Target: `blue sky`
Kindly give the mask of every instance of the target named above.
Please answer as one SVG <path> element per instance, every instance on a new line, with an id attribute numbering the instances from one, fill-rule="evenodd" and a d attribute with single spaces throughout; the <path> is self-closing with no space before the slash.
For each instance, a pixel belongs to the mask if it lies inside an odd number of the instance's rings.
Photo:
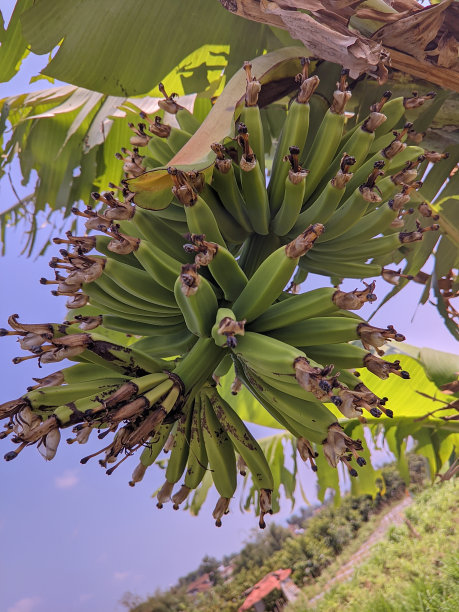
<path id="1" fill-rule="evenodd" d="M 213 493 L 198 517 L 166 508 L 159 512 L 150 496 L 162 482 L 161 470 L 150 469 L 143 482 L 132 489 L 127 484 L 135 462 L 126 462 L 109 478 L 95 461 L 82 467 L 78 460 L 93 447 L 69 446 L 63 443 L 54 461 L 46 463 L 34 449 L 28 449 L 15 461 L 7 463 L 0 460 L 0 477 L 4 494 L 0 506 L 0 610 L 7 612 L 58 612 L 62 610 L 96 612 L 122 609 L 116 604 L 126 590 L 145 595 L 160 587 L 167 588 L 181 575 L 194 569 L 206 553 L 218 557 L 238 550 L 257 523 L 253 515 L 240 513 L 236 500 L 221 529 L 214 528 L 211 513 L 217 497 Z M 63 300 L 52 297 L 48 289 L 38 283 L 38 278 L 48 274 L 47 257 L 35 261 L 20 255 L 24 240 L 24 225 L 8 233 L 7 255 L 0 260 L 0 277 L 4 289 L 0 305 L 0 327 L 6 326 L 7 315 L 18 313 L 24 322 L 60 321 L 65 316 Z M 377 325 L 396 324 L 397 329 L 405 334 L 407 343 L 456 352 L 457 344 L 444 328 L 433 306 L 419 307 L 413 319 L 414 309 L 423 287 L 413 284 L 379 312 L 373 321 Z M 20 353 L 13 337 L 0 340 L 2 371 L 0 402 L 20 396 L 38 371 L 34 361 L 14 366 L 10 360 Z M 14 81 L 0 85 L 0 97 L 48 87 L 47 80 L 28 85 L 29 78 L 45 65 L 47 58 L 29 57 Z M 6 178 L 0 182 L 0 211 L 8 208 L 16 201 Z M 310 501 L 315 501 L 315 479 L 311 472 L 303 469 L 303 482 Z M 28 194 L 29 189 L 20 185 L 20 176 L 13 172 L 12 179 L 20 196 Z M 380 300 L 390 286 L 378 280 L 377 293 Z M 14 3 L 3 0 L 2 6 L 6 20 Z M 282 513 L 274 518 L 278 520 L 290 515 L 290 507 L 284 502 Z M 316 279 L 305 284 L 305 290 L 319 285 Z M 9 443 L 3 442 L 1 456 L 9 449 Z M 348 289 L 352 289 L 359 284 L 351 281 Z"/>

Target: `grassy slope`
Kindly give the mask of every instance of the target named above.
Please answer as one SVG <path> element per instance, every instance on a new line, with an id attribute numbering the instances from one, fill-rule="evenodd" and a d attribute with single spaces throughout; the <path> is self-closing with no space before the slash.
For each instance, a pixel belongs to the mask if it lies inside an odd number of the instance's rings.
<path id="1" fill-rule="evenodd" d="M 354 578 L 331 589 L 316 605 L 315 610 L 322 612 L 346 611 L 353 612 L 455 612 L 459 609 L 459 567 L 458 532 L 459 510 L 457 502 L 459 487 L 453 481 L 429 488 L 418 495 L 415 502 L 405 513 L 421 537 L 413 538 L 405 525 L 391 528 L 385 539 L 375 546 L 373 553 L 356 571 Z M 309 608 L 304 604 L 298 602 L 288 610 L 300 612 Z M 310 596 L 306 590 L 306 598 Z"/>

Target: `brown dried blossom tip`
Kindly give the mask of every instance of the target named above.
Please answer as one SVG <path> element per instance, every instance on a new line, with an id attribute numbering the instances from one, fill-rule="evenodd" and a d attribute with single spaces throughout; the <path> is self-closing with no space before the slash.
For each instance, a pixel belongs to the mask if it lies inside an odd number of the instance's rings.
<path id="1" fill-rule="evenodd" d="M 260 517 L 259 518 L 259 526 L 262 530 L 267 526 L 263 517 L 267 514 L 273 514 L 272 505 L 272 491 L 267 489 L 260 489 L 259 494 Z"/>
<path id="2" fill-rule="evenodd" d="M 94 211 L 89 205 L 84 211 L 80 211 L 77 207 L 72 207 L 71 212 L 75 215 L 86 219 L 85 226 L 86 229 L 89 230 L 93 229 L 98 230 L 102 226 L 106 228 L 110 226 L 110 221 Z"/>
<path id="3" fill-rule="evenodd" d="M 331 467 L 337 468 L 340 461 L 344 463 L 348 469 L 351 476 L 357 476 L 357 472 L 349 466 L 348 452 L 355 458 L 359 465 L 364 465 L 365 463 L 362 457 L 356 452 L 364 449 L 360 440 L 354 440 L 347 435 L 338 423 L 334 423 L 329 426 L 327 438 L 323 442 L 323 449 L 325 457 Z"/>
<path id="4" fill-rule="evenodd" d="M 300 257 L 309 251 L 313 247 L 315 240 L 321 236 L 325 228 L 323 224 L 319 223 L 314 224 L 309 226 L 296 238 L 285 246 L 285 252 L 287 257 L 294 259 Z"/>
<path id="5" fill-rule="evenodd" d="M 253 76 L 251 71 L 252 67 L 252 63 L 245 61 L 243 65 L 243 69 L 245 70 L 247 82 L 246 86 L 245 101 L 245 106 L 250 107 L 257 106 L 258 102 L 258 96 L 261 89 L 261 83 Z"/>
<path id="6" fill-rule="evenodd" d="M 428 203 L 424 201 L 418 206 L 418 210 L 421 215 L 426 218 L 431 218 L 435 221 L 439 220 L 439 216 L 438 214 L 434 214 L 434 212 Z"/>
<path id="7" fill-rule="evenodd" d="M 312 471 L 316 472 L 318 468 L 314 460 L 318 455 L 314 450 L 311 444 L 307 439 L 303 437 L 299 437 L 297 440 L 297 449 L 299 454 L 301 458 L 304 462 L 309 461 L 311 466 Z"/>
<path id="8" fill-rule="evenodd" d="M 248 172 L 254 169 L 256 165 L 256 157 L 253 151 L 250 146 L 249 139 L 249 135 L 247 127 L 244 123 L 239 123 L 237 129 L 237 143 L 241 148 L 243 152 L 240 162 L 240 166 L 242 170 Z"/>
<path id="9" fill-rule="evenodd" d="M 241 391 L 242 387 L 242 381 L 236 376 L 233 381 L 230 388 L 231 392 L 232 395 L 236 395 Z"/>
<path id="10" fill-rule="evenodd" d="M 138 123 L 136 127 L 132 122 L 128 122 L 128 126 L 132 131 L 134 135 L 130 137 L 130 144 L 136 147 L 143 147 L 147 146 L 151 138 L 145 131 L 146 125 L 143 123 Z"/>
<path id="11" fill-rule="evenodd" d="M 215 520 L 215 525 L 220 528 L 222 524 L 221 518 L 225 515 L 229 513 L 229 508 L 230 498 L 220 497 L 213 511 L 212 515 Z"/>
<path id="12" fill-rule="evenodd" d="M 162 120 L 160 116 L 156 116 L 152 119 L 145 113 L 141 110 L 140 115 L 142 119 L 147 121 L 149 125 L 149 131 L 156 136 L 160 138 L 168 138 L 172 129 L 169 125 L 162 123 Z"/>
<path id="13" fill-rule="evenodd" d="M 369 353 L 363 358 L 364 365 L 368 370 L 383 380 L 387 379 L 391 373 L 395 374 L 404 379 L 409 379 L 410 377 L 408 372 L 401 369 L 400 363 L 399 359 L 392 362 L 385 361 Z"/>
<path id="14" fill-rule="evenodd" d="M 239 321 L 234 320 L 230 317 L 224 317 L 220 322 L 217 332 L 218 334 L 226 337 L 226 345 L 230 348 L 234 348 L 237 346 L 237 342 L 236 335 L 245 335 L 245 327 L 246 319 Z"/>
<path id="15" fill-rule="evenodd" d="M 367 323 L 361 323 L 357 325 L 357 332 L 364 348 L 369 351 L 371 347 L 375 348 L 379 355 L 383 355 L 385 352 L 378 349 L 382 346 L 389 340 L 394 340 L 398 342 L 401 342 L 405 340 L 405 336 L 397 332 L 392 325 L 388 325 L 386 329 L 375 327 Z"/>
<path id="16" fill-rule="evenodd" d="M 340 169 L 336 175 L 331 181 L 332 185 L 337 189 L 341 189 L 345 187 L 350 180 L 352 178 L 353 174 L 349 172 L 351 166 L 357 163 L 355 157 L 351 156 L 346 153 L 344 153 L 341 159 L 340 165 Z"/>
<path id="17" fill-rule="evenodd" d="M 241 455 L 238 455 L 236 463 L 236 466 L 237 470 L 241 476 L 245 477 L 247 474 L 247 467 L 248 467 L 245 461 Z"/>
<path id="18" fill-rule="evenodd" d="M 185 485 L 182 485 L 178 492 L 176 493 L 172 496 L 173 508 L 174 510 L 178 510 L 181 503 L 183 503 L 188 497 L 192 489 Z"/>
<path id="19" fill-rule="evenodd" d="M 142 462 L 139 462 L 132 474 L 131 480 L 129 482 L 129 486 L 134 487 L 136 483 L 141 482 L 146 472 L 147 468 Z"/>
<path id="20" fill-rule="evenodd" d="M 66 239 L 61 238 L 57 237 L 53 238 L 53 244 L 68 244 L 74 247 L 83 254 L 88 252 L 95 248 L 96 244 L 96 236 L 85 236 L 81 237 L 73 236 L 69 230 L 66 234 Z"/>
<path id="21" fill-rule="evenodd" d="M 413 280 L 414 276 L 412 275 L 405 275 L 401 273 L 401 269 L 397 270 L 392 270 L 383 268 L 381 273 L 381 277 L 387 282 L 391 284 L 397 286 L 400 282 L 400 278 L 404 278 L 408 280 Z"/>
<path id="22" fill-rule="evenodd" d="M 377 300 L 377 297 L 374 293 L 376 282 L 374 281 L 368 285 L 364 280 L 365 289 L 359 291 L 357 288 L 350 292 L 345 292 L 338 289 L 332 296 L 332 300 L 335 305 L 342 309 L 349 310 L 358 310 L 367 302 L 371 303 Z"/>
<path id="23" fill-rule="evenodd" d="M 379 418 L 383 411 L 389 416 L 394 416 L 391 410 L 383 408 L 387 398 L 380 398 L 368 389 L 363 383 L 358 383 L 352 391 L 343 385 L 339 385 L 339 390 L 337 394 L 331 398 L 332 401 L 347 418 L 357 418 L 362 422 L 366 422 L 364 418 L 360 416 L 362 412 L 362 408 L 368 411 L 374 418 Z"/>
<path id="24" fill-rule="evenodd" d="M 285 162 L 289 162 L 290 166 L 289 175 L 290 181 L 295 184 L 299 183 L 309 174 L 309 170 L 304 170 L 299 164 L 299 159 L 300 151 L 299 147 L 295 146 L 289 146 L 289 155 L 284 156 L 283 161 Z"/>
<path id="25" fill-rule="evenodd" d="M 407 147 L 406 143 L 402 142 L 402 139 L 406 136 L 413 125 L 411 122 L 407 122 L 404 127 L 402 131 L 393 131 L 394 139 L 389 145 L 382 149 L 381 153 L 386 159 L 390 160 L 403 151 Z"/>
<path id="26" fill-rule="evenodd" d="M 379 160 L 374 163 L 373 169 L 368 177 L 365 183 L 359 186 L 359 190 L 362 196 L 365 201 L 370 202 L 377 203 L 381 201 L 381 197 L 374 191 L 375 188 L 376 181 L 379 177 L 384 175 L 384 171 L 382 169 L 385 164 L 383 160 Z"/>
<path id="27" fill-rule="evenodd" d="M 311 98 L 318 86 L 320 82 L 319 76 L 315 75 L 308 77 L 310 59 L 306 58 L 302 58 L 301 62 L 302 64 L 302 72 L 297 75 L 295 79 L 300 85 L 300 89 L 297 98 L 297 102 L 301 104 L 305 104 L 309 102 Z"/>
<path id="28" fill-rule="evenodd" d="M 377 128 L 381 126 L 386 120 L 386 116 L 384 114 L 377 112 L 370 112 L 369 117 L 362 123 L 361 129 L 366 132 L 373 133 L 375 132 Z"/>
<path id="29" fill-rule="evenodd" d="M 335 114 L 344 114 L 347 103 L 352 96 L 352 95 L 348 88 L 347 78 L 349 74 L 349 70 L 343 69 L 341 73 L 340 81 L 336 85 L 336 89 L 333 94 L 333 99 L 332 103 L 330 107 L 330 111 Z"/>
<path id="30" fill-rule="evenodd" d="M 84 331 L 89 331 L 98 327 L 102 324 L 103 320 L 103 316 L 101 315 L 92 316 L 76 315 L 74 319 L 65 322 L 66 325 L 74 325 L 72 324 L 78 325 L 78 327 Z"/>
<path id="31" fill-rule="evenodd" d="M 187 297 L 194 295 L 197 291 L 201 281 L 200 276 L 197 271 L 197 264 L 185 264 L 181 266 L 180 280 L 181 282 L 181 290 L 183 294 Z"/>
<path id="32" fill-rule="evenodd" d="M 408 110 L 417 108 L 423 105 L 426 101 L 431 100 L 437 96 L 436 92 L 429 92 L 423 96 L 419 96 L 417 91 L 412 91 L 412 97 L 405 97 L 403 101 L 404 108 Z"/>
<path id="33" fill-rule="evenodd" d="M 197 191 L 192 183 L 188 174 L 174 167 L 168 167 L 167 170 L 172 179 L 173 183 L 172 191 L 174 195 L 179 201 L 179 202 L 185 206 L 193 206 L 197 199 Z"/>
<path id="34" fill-rule="evenodd" d="M 129 236 L 120 232 L 120 226 L 117 224 L 112 224 L 108 230 L 100 230 L 113 239 L 107 245 L 108 250 L 114 253 L 124 255 L 129 254 L 138 249 L 141 240 L 137 237 Z"/>
<path id="35" fill-rule="evenodd" d="M 165 99 L 158 101 L 158 105 L 161 109 L 166 111 L 171 114 L 176 114 L 180 110 L 184 108 L 184 107 L 178 104 L 174 99 L 178 97 L 178 93 L 173 93 L 169 95 L 167 94 L 165 89 L 163 83 L 159 83 L 158 87 L 160 91 L 163 95 Z"/>
<path id="36" fill-rule="evenodd" d="M 423 239 L 423 233 L 431 231 L 438 231 L 440 227 L 438 224 L 433 224 L 429 226 L 423 228 L 419 222 L 420 221 L 416 221 L 416 227 L 417 227 L 416 231 L 406 232 L 399 232 L 399 239 L 402 244 L 410 243 L 413 242 L 418 241 Z"/>
<path id="37" fill-rule="evenodd" d="M 164 504 L 170 501 L 174 484 L 169 482 L 166 480 L 162 487 L 158 492 L 157 497 L 158 502 L 157 503 L 157 508 L 162 509 Z"/>
<path id="38" fill-rule="evenodd" d="M 418 167 L 425 159 L 425 155 L 419 155 L 417 160 L 411 161 L 406 162 L 404 169 L 397 173 L 391 176 L 392 182 L 397 185 L 413 183 L 417 177 L 418 171 Z"/>
<path id="39" fill-rule="evenodd" d="M 299 357 L 293 362 L 293 367 L 295 371 L 295 377 L 300 386 L 307 391 L 312 393 L 315 397 L 321 401 L 328 401 L 332 394 L 332 389 L 335 383 L 335 379 L 328 376 L 333 368 L 333 366 L 329 366 L 322 368 L 310 365 L 310 362 L 304 357 Z"/>
<path id="40" fill-rule="evenodd" d="M 389 89 L 383 93 L 383 94 L 380 100 L 372 105 L 370 107 L 370 111 L 380 113 L 383 108 L 383 107 L 388 100 L 392 97 L 392 93 Z"/>
<path id="41" fill-rule="evenodd" d="M 376 395 L 367 387 L 362 383 L 358 383 L 354 388 L 353 392 L 360 399 L 356 400 L 359 406 L 366 409 L 373 417 L 379 418 L 383 412 L 392 419 L 393 415 L 392 410 L 385 408 L 385 404 L 389 399 L 386 397 L 380 398 Z"/>
<path id="42" fill-rule="evenodd" d="M 94 200 L 99 201 L 105 204 L 107 208 L 102 214 L 103 218 L 108 221 L 115 220 L 128 220 L 132 218 L 135 212 L 135 205 L 132 205 L 128 195 L 124 202 L 121 201 L 114 196 L 114 192 L 105 192 L 103 195 L 96 192 L 92 192 L 91 196 Z"/>
<path id="43" fill-rule="evenodd" d="M 65 379 L 63 371 L 59 370 L 59 371 L 53 373 L 47 376 L 42 378 L 34 377 L 33 380 L 38 384 L 31 386 L 27 387 L 27 392 L 40 388 L 59 386 L 65 383 Z"/>
<path id="44" fill-rule="evenodd" d="M 121 150 L 121 153 L 116 153 L 115 156 L 118 160 L 123 161 L 123 171 L 127 178 L 135 178 L 139 176 L 144 173 L 146 169 L 143 165 L 143 161 L 145 156 L 140 155 L 137 147 L 133 147 L 133 152 L 123 147 Z"/>

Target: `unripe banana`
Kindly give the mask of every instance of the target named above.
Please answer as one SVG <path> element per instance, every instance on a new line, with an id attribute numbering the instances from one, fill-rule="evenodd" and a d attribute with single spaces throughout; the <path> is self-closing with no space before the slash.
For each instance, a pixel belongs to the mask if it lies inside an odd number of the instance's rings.
<path id="1" fill-rule="evenodd" d="M 292 167 L 289 171 L 285 183 L 283 201 L 277 213 L 272 222 L 272 231 L 277 235 L 282 236 L 288 233 L 292 228 L 297 220 L 303 203 L 305 188 L 305 181 L 308 171 L 302 169 L 298 164 L 299 149 L 296 147 L 289 147 L 290 153 L 288 157 Z"/>
<path id="2" fill-rule="evenodd" d="M 308 346 L 346 342 L 351 340 L 355 340 L 359 338 L 357 331 L 357 320 L 348 318 L 328 316 L 329 317 L 315 317 L 269 331 L 270 336 L 288 344 L 296 346 Z"/>
<path id="3" fill-rule="evenodd" d="M 217 299 L 210 283 L 197 272 L 197 266 L 194 264 L 187 264 L 182 267 L 181 272 L 175 283 L 174 293 L 178 304 L 183 314 L 188 329 L 193 333 L 199 336 L 209 336 L 214 322 L 218 307 Z"/>
<path id="4" fill-rule="evenodd" d="M 309 227 L 299 236 L 285 247 L 281 247 L 264 260 L 256 271 L 233 305 L 233 310 L 238 318 L 244 318 L 249 322 L 255 319 L 265 311 L 275 300 L 286 286 L 294 271 L 299 259 L 303 255 L 313 246 L 314 242 L 323 232 L 323 227 L 320 223 Z"/>
<path id="5" fill-rule="evenodd" d="M 328 313 L 335 313 L 339 308 L 333 303 L 332 298 L 336 290 L 331 287 L 329 288 L 320 288 L 295 296 L 288 300 L 273 304 L 262 314 L 247 326 L 250 331 L 263 332 L 274 330 L 282 326 L 291 325 L 312 317 L 319 316 L 323 316 Z"/>
<path id="6" fill-rule="evenodd" d="M 213 277 L 223 291 L 225 299 L 230 302 L 234 302 L 240 294 L 247 284 L 247 277 L 232 254 L 224 247 L 215 243 L 203 240 L 201 236 L 192 235 L 193 243 L 192 247 L 197 253 L 195 259 L 195 263 L 199 266 L 208 266 Z"/>
<path id="7" fill-rule="evenodd" d="M 265 489 L 272 490 L 274 487 L 273 477 L 269 465 L 261 448 L 246 426 L 231 406 L 220 397 L 217 392 L 209 389 L 205 391 L 211 403 L 215 413 L 219 421 L 223 426 L 238 452 L 244 460 L 252 475 L 253 482 L 257 489 Z"/>
<path id="8" fill-rule="evenodd" d="M 270 182 L 268 187 L 269 201 L 272 215 L 275 215 L 281 206 L 284 195 L 285 183 L 289 170 L 288 165 L 283 160 L 289 153 L 289 147 L 294 146 L 303 152 L 306 141 L 309 127 L 309 114 L 310 112 L 309 101 L 319 83 L 319 79 L 316 75 L 308 78 L 308 60 L 304 59 L 302 74 L 298 76 L 301 83 L 301 89 L 296 99 L 291 103 L 276 150 L 274 158 Z M 310 168 L 307 165 L 303 167 Z"/>
<path id="9" fill-rule="evenodd" d="M 201 425 L 203 433 L 206 451 L 214 483 L 217 490 L 222 497 L 229 499 L 233 497 L 237 485 L 236 470 L 236 462 L 234 448 L 233 444 L 218 419 L 207 396 L 204 394 L 201 395 Z"/>
<path id="10" fill-rule="evenodd" d="M 311 148 L 309 152 L 305 152 L 306 156 L 301 158 L 303 167 L 307 168 L 310 172 L 307 183 L 304 197 L 306 202 L 307 201 L 321 180 L 325 172 L 328 168 L 335 154 L 340 143 L 343 132 L 345 120 L 344 110 L 346 105 L 352 94 L 347 89 L 347 85 L 346 78 L 349 71 L 343 71 L 336 90 L 333 95 L 333 101 L 331 107 L 325 114 Z"/>

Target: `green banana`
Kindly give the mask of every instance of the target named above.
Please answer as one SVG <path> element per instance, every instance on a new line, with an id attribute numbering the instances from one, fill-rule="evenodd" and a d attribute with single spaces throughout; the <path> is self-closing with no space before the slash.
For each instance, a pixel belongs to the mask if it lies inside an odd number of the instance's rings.
<path id="1" fill-rule="evenodd" d="M 334 212 L 325 225 L 325 230 L 318 243 L 325 243 L 341 235 L 356 223 L 365 213 L 368 207 L 371 202 L 380 202 L 381 198 L 374 190 L 377 177 L 382 174 L 381 165 L 377 164 L 365 183 L 358 187 L 348 199 Z"/>
<path id="2" fill-rule="evenodd" d="M 193 414 L 194 410 L 192 404 L 188 403 L 178 422 L 177 428 L 174 437 L 174 441 L 167 464 L 165 475 L 168 482 L 175 484 L 180 480 L 185 469 L 189 455 L 191 427 Z"/>
<path id="3" fill-rule="evenodd" d="M 284 159 L 289 153 L 289 147 L 294 146 L 303 152 L 308 133 L 310 108 L 309 101 L 319 83 L 319 78 L 315 75 L 308 78 L 308 60 L 303 59 L 303 73 L 297 76 L 300 83 L 300 92 L 290 105 L 276 149 L 274 157 L 270 181 L 268 187 L 269 204 L 272 216 L 276 214 L 281 206 L 284 197 L 285 183 L 289 170 L 288 165 L 284 163 Z"/>
<path id="4" fill-rule="evenodd" d="M 188 461 L 185 474 L 184 485 L 190 489 L 196 489 L 201 482 L 207 470 L 208 461 L 201 419 L 201 400 L 199 394 L 195 399 L 194 404 L 193 415 L 191 427 Z"/>
<path id="5" fill-rule="evenodd" d="M 205 388 L 206 393 L 217 417 L 233 444 L 238 453 L 241 455 L 251 472 L 254 484 L 259 489 L 266 489 L 271 491 L 274 487 L 273 477 L 269 465 L 261 448 L 244 423 L 228 403 L 214 390 Z"/>
<path id="6" fill-rule="evenodd" d="M 152 465 L 159 455 L 164 446 L 173 426 L 172 424 L 164 424 L 159 427 L 157 432 L 148 440 L 143 451 L 140 456 L 140 460 L 139 464 L 145 469 L 141 469 L 142 477 L 146 469 Z M 131 487 L 134 486 L 136 482 L 139 482 L 139 478 L 135 478 L 135 470 L 133 476 L 129 483 Z"/>
<path id="7" fill-rule="evenodd" d="M 285 325 L 291 325 L 312 317 L 323 316 L 328 313 L 333 313 L 339 310 L 337 306 L 332 302 L 332 297 L 337 289 L 330 287 L 316 289 L 296 296 L 288 300 L 273 304 L 267 309 L 257 318 L 248 325 L 248 330 L 258 332 L 265 332 L 276 329 Z"/>
<path id="8" fill-rule="evenodd" d="M 171 335 L 181 333 L 186 334 L 187 329 L 183 322 L 183 318 L 181 315 L 179 322 L 168 324 L 168 318 L 158 319 L 150 324 L 136 320 L 110 315 L 103 315 L 103 324 L 106 328 L 122 332 L 127 334 L 131 334 L 141 336 L 152 336 L 154 337 Z"/>
<path id="9" fill-rule="evenodd" d="M 301 268 L 315 274 L 319 274 L 339 278 L 349 278 L 362 279 L 376 277 L 380 276 L 382 271 L 382 266 L 377 264 L 368 264 L 351 261 L 341 261 L 338 257 L 334 262 L 315 260 L 311 255 L 307 255 L 301 259 L 299 264 Z"/>
<path id="10" fill-rule="evenodd" d="M 136 206 L 132 222 L 145 239 L 163 251 L 168 255 L 183 263 L 189 262 L 189 258 L 182 248 L 185 241 L 184 236 L 171 227 L 169 223 L 167 223 L 156 215 L 152 214 L 153 211 L 145 210 Z"/>
<path id="11" fill-rule="evenodd" d="M 305 188 L 305 182 L 308 172 L 302 169 L 298 163 L 299 148 L 295 147 L 289 147 L 290 155 L 288 156 L 291 166 L 285 182 L 284 195 L 282 203 L 278 211 L 271 224 L 271 228 L 274 233 L 280 236 L 287 234 L 292 228 L 297 220 L 303 203 Z"/>
<path id="12" fill-rule="evenodd" d="M 255 232 L 261 235 L 267 235 L 269 231 L 270 213 L 268 197 L 265 184 L 265 177 L 260 167 L 259 163 L 250 146 L 249 141 L 249 135 L 245 124 L 239 124 L 238 129 L 238 142 L 243 151 L 240 163 L 242 192 L 246 209 L 245 211 L 252 227 Z"/>
<path id="13" fill-rule="evenodd" d="M 316 224 L 306 229 L 303 233 L 284 247 L 281 247 L 267 257 L 255 272 L 233 305 L 233 311 L 238 319 L 244 318 L 249 322 L 261 315 L 274 301 L 282 292 L 292 275 L 301 256 L 313 246 L 315 240 L 321 235 L 324 227 L 320 224 Z"/>
<path id="14" fill-rule="evenodd" d="M 340 143 L 344 128 L 345 118 L 344 114 L 346 105 L 351 97 L 351 93 L 347 89 L 347 80 L 348 71 L 343 70 L 337 88 L 333 94 L 333 101 L 330 107 L 325 114 L 321 123 L 309 152 L 306 156 L 301 158 L 301 165 L 309 170 L 309 174 L 304 196 L 304 200 L 307 201 L 318 185 L 334 157 Z"/>
<path id="15" fill-rule="evenodd" d="M 288 344 L 296 346 L 328 344 L 345 342 L 358 339 L 356 320 L 340 317 L 326 316 L 328 317 L 315 317 L 269 331 L 270 336 Z"/>
<path id="16" fill-rule="evenodd" d="M 247 82 L 246 87 L 245 102 L 240 114 L 240 121 L 247 126 L 248 131 L 251 137 L 251 144 L 254 153 L 259 163 L 263 176 L 265 172 L 264 154 L 265 152 L 264 141 L 264 135 L 260 112 L 258 105 L 258 95 L 261 89 L 261 84 L 256 78 L 252 76 L 251 70 L 252 66 L 249 62 L 244 62 L 244 69 L 246 73 Z"/>
<path id="17" fill-rule="evenodd" d="M 206 451 L 213 480 L 218 493 L 224 498 L 229 499 L 233 497 L 237 485 L 236 472 L 236 463 L 233 443 L 232 442 L 216 415 L 208 398 L 205 394 L 201 394 L 201 424 Z"/>
<path id="18" fill-rule="evenodd" d="M 195 257 L 195 264 L 199 266 L 207 266 L 216 282 L 223 291 L 224 297 L 227 301 L 231 302 L 235 301 L 247 284 L 247 277 L 232 254 L 224 247 L 216 243 L 210 242 L 203 240 L 201 236 L 192 235 L 193 245 L 187 245 L 190 251 L 197 253 Z"/>
<path id="19" fill-rule="evenodd" d="M 155 336 L 149 334 L 135 343 L 135 347 L 140 350 L 151 356 L 166 358 L 167 357 L 175 357 L 184 353 L 191 349 L 194 345 L 197 337 L 184 327 L 181 331 L 164 335 Z"/>
<path id="20" fill-rule="evenodd" d="M 187 264 L 182 267 L 181 272 L 175 283 L 174 292 L 177 303 L 181 310 L 188 328 L 194 334 L 200 336 L 209 336 L 215 317 L 218 307 L 217 299 L 210 283 L 197 272 L 197 266 L 194 264 Z"/>
<path id="21" fill-rule="evenodd" d="M 265 335 L 254 332 L 246 332 L 244 336 L 238 338 L 237 346 L 232 348 L 233 352 L 253 369 L 282 374 L 295 374 L 294 363 L 298 357 L 305 357 L 305 354 L 288 344 Z"/>
<path id="22" fill-rule="evenodd" d="M 335 344 L 320 344 L 313 346 L 300 346 L 301 350 L 310 358 L 321 364 L 334 364 L 336 368 L 360 368 L 364 367 L 363 360 L 367 352 L 358 346 L 346 343 L 337 343 Z"/>
<path id="23" fill-rule="evenodd" d="M 42 406 L 57 406 L 83 398 L 101 393 L 110 392 L 118 386 L 122 384 L 122 379 L 109 377 L 102 382 L 100 380 L 67 384 L 64 385 L 40 388 L 29 391 L 24 397 L 32 408 L 38 408 Z"/>
<path id="24" fill-rule="evenodd" d="M 144 240 L 140 240 L 137 245 L 134 254 L 145 270 L 154 281 L 166 289 L 173 291 L 176 279 L 180 272 L 180 264 L 176 260 L 157 248 L 151 243 Z"/>
<path id="25" fill-rule="evenodd" d="M 224 146 L 216 143 L 214 143 L 210 146 L 217 156 L 215 162 L 212 181 L 212 185 L 218 194 L 223 205 L 227 211 L 236 221 L 246 233 L 250 233 L 252 229 L 246 213 L 246 204 L 240 191 L 235 175 L 233 163 L 231 159 L 225 157 L 226 150 Z"/>
<path id="26" fill-rule="evenodd" d="M 345 193 L 346 185 L 353 175 L 348 172 L 350 168 L 356 160 L 352 157 L 344 155 L 341 161 L 340 169 L 336 176 L 330 181 L 311 205 L 299 215 L 290 233 L 290 236 L 311 224 L 318 222 L 325 224 L 334 213 Z"/>

